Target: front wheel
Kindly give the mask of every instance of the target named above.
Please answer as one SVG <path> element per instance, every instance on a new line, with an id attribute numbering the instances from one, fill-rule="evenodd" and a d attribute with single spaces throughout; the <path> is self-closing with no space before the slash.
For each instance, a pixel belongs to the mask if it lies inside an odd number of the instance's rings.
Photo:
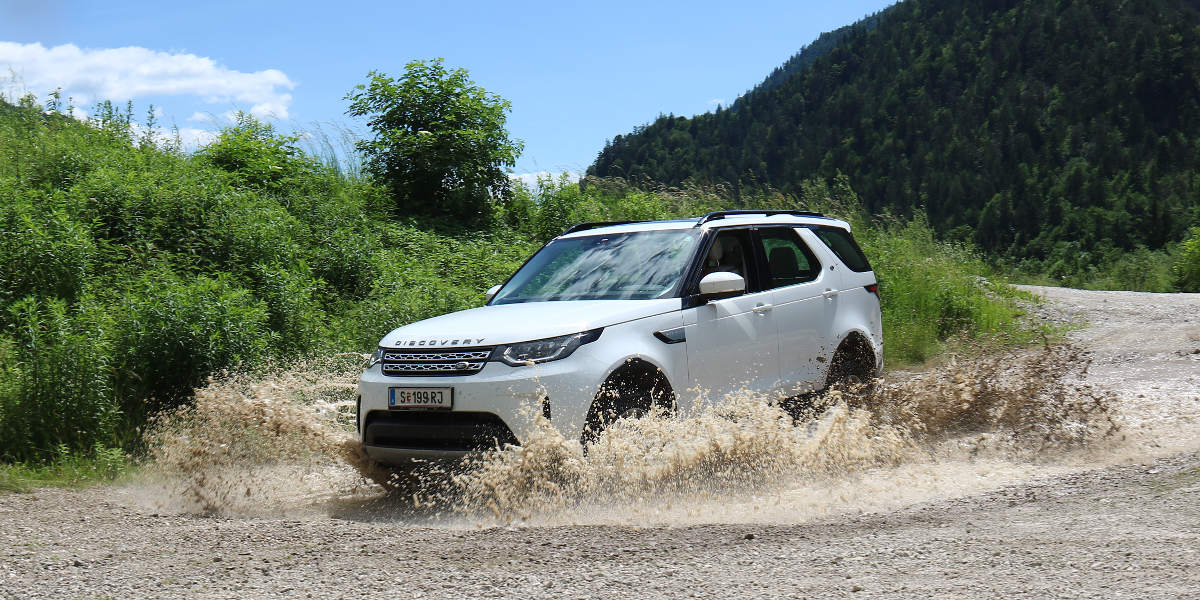
<path id="1" fill-rule="evenodd" d="M 597 394 L 589 411 L 581 439 L 584 448 L 593 443 L 614 423 L 622 419 L 644 417 L 657 407 L 665 411 L 674 410 L 674 394 L 665 376 L 655 368 L 627 362 L 625 367 L 611 375 Z"/>

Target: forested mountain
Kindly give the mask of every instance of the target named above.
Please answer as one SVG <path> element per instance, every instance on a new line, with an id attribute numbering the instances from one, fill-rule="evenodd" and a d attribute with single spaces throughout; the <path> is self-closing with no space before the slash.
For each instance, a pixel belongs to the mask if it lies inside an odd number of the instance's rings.
<path id="1" fill-rule="evenodd" d="M 846 36 L 856 31 L 870 30 L 876 27 L 881 16 L 886 10 L 871 15 L 854 24 L 841 27 L 832 31 L 822 33 L 815 41 L 804 47 L 778 67 L 759 84 L 752 89 L 749 93 L 741 97 L 731 106 L 735 109 L 747 97 L 757 92 L 766 92 L 777 88 L 821 57 L 827 54 L 841 42 Z"/>
<path id="2" fill-rule="evenodd" d="M 1104 248 L 1158 248 L 1185 235 L 1188 225 L 1200 223 L 1200 28 L 1195 0 L 906 0 L 879 14 L 876 27 L 856 26 L 828 52 L 778 84 L 756 88 L 737 101 L 736 107 L 690 118 L 666 117 L 617 137 L 602 150 L 587 174 L 677 184 L 685 181 L 771 187 L 794 192 L 805 178 L 846 175 L 869 210 L 906 213 L 923 207 L 939 231 L 974 237 L 984 248 L 1016 257 L 1039 257 Z"/>

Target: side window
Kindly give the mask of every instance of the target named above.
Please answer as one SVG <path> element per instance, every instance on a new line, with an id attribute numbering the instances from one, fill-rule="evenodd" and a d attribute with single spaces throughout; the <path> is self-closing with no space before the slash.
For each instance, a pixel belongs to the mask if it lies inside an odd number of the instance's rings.
<path id="1" fill-rule="evenodd" d="M 766 288 L 776 288 L 814 280 L 819 274 L 821 266 L 815 257 L 793 229 L 789 228 L 773 228 L 760 230 L 759 235 L 762 244 L 763 254 L 767 261 L 768 281 Z"/>
<path id="2" fill-rule="evenodd" d="M 811 229 L 847 267 L 856 272 L 864 272 L 872 270 L 869 262 L 852 236 L 848 231 L 834 227 L 815 227 Z"/>
<path id="3" fill-rule="evenodd" d="M 700 278 L 712 272 L 723 271 L 736 273 L 746 279 L 748 292 L 759 289 L 756 285 L 754 274 L 749 234 L 748 230 L 741 229 L 718 231 L 703 261 Z"/>

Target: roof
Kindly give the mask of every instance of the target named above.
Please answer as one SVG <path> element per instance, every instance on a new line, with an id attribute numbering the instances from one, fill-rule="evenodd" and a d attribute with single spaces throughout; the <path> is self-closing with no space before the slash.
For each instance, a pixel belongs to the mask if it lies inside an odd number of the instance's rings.
<path id="1" fill-rule="evenodd" d="M 627 233 L 645 231 L 676 230 L 699 228 L 703 230 L 751 224 L 776 225 L 832 225 L 849 230 L 850 226 L 846 221 L 824 216 L 792 214 L 734 213 L 727 212 L 718 218 L 698 218 L 642 222 L 581 224 L 570 229 L 559 238 L 591 236 L 602 234 Z"/>

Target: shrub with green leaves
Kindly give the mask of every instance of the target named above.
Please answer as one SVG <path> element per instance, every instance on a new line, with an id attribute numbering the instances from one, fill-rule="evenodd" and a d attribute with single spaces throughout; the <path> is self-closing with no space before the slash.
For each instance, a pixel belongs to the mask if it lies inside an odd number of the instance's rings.
<path id="1" fill-rule="evenodd" d="M 0 455 L 0 461 L 30 461 L 61 454 L 61 449 L 81 452 L 112 445 L 121 437 L 120 412 L 113 398 L 111 384 L 113 347 L 108 333 L 114 320 L 102 307 L 87 297 L 70 310 L 65 300 L 28 296 L 8 306 L 11 337 L 0 337 Z"/>
<path id="2" fill-rule="evenodd" d="M 123 316 L 116 337 L 116 391 L 122 402 L 122 408 L 131 425 L 138 425 L 148 416 L 179 405 L 211 374 L 227 369 L 249 367 L 268 356 L 277 345 L 278 334 L 269 327 L 270 316 L 267 305 L 224 275 L 187 277 L 163 270 L 147 272 L 125 292 L 121 309 Z"/>
<path id="3" fill-rule="evenodd" d="M 0 303 L 31 295 L 72 300 L 79 296 L 92 269 L 97 249 L 88 223 L 74 219 L 61 199 L 41 190 L 20 190 L 13 179 L 0 179 Z M 6 317 L 0 317 L 0 323 L 6 322 Z"/>
<path id="4" fill-rule="evenodd" d="M 1020 311 L 1013 301 L 1015 291 L 982 277 L 988 270 L 981 257 L 967 245 L 937 240 L 931 228 L 923 218 L 918 217 L 907 221 L 884 222 L 871 227 L 859 227 L 855 233 L 869 258 L 880 283 L 884 329 L 885 359 L 895 364 L 922 362 L 937 354 L 948 340 L 956 336 L 971 337 L 1005 335 L 1021 337 L 1024 328 L 1017 317 Z"/>
<path id="5" fill-rule="evenodd" d="M 351 102 L 346 114 L 364 118 L 374 137 L 356 144 L 366 159 L 364 168 L 390 189 L 398 213 L 406 216 L 415 214 L 480 222 L 489 216 L 492 202 L 508 197 L 511 183 L 506 170 L 513 167 L 524 143 L 510 138 L 505 123 L 512 104 L 497 95 L 489 93 L 471 81 L 465 68 L 446 69 L 442 58 L 426 61 L 418 60 L 407 63 L 403 76 L 394 79 L 379 71 L 368 72 L 369 82 L 359 85 L 345 97 Z"/>
<path id="6" fill-rule="evenodd" d="M 278 335 L 277 351 L 285 352 L 295 356 L 306 356 L 328 347 L 328 317 L 319 300 L 324 287 L 319 279 L 315 278 L 305 263 L 301 262 L 288 268 L 278 263 L 266 265 L 255 265 L 253 275 L 256 295 L 266 304 L 268 319 L 267 324 L 270 330 Z"/>
<path id="7" fill-rule="evenodd" d="M 302 223 L 277 202 L 257 195 L 229 192 L 202 218 L 209 233 L 205 241 L 209 259 L 223 269 L 245 274 L 262 265 L 291 265 L 297 263 L 304 253 L 299 244 L 305 229 Z"/>
<path id="8" fill-rule="evenodd" d="M 301 136 L 278 135 L 271 124 L 259 121 L 249 114 L 239 110 L 234 116 L 234 125 L 223 128 L 217 140 L 196 152 L 197 160 L 228 173 L 233 184 L 238 187 L 249 187 L 278 192 L 290 191 L 302 184 L 312 182 L 312 176 L 321 168 L 315 161 L 308 159 L 296 145 Z"/>
<path id="9" fill-rule="evenodd" d="M 165 251 L 191 265 L 212 253 L 212 224 L 206 218 L 225 201 L 227 188 L 219 175 L 179 158 L 165 157 L 161 160 L 134 157 L 127 160 L 116 160 L 93 171 L 69 191 L 83 215 L 95 222 L 96 235 L 130 252 L 161 256 Z"/>

